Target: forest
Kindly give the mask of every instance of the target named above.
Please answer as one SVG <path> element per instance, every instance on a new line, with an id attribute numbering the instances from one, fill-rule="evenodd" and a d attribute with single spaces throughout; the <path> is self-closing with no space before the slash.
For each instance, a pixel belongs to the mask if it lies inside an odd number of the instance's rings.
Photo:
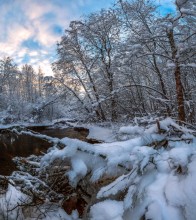
<path id="1" fill-rule="evenodd" d="M 3 137 L 7 135 L 10 142 L 14 142 L 20 135 L 28 135 L 51 144 L 50 148 L 42 154 L 25 157 L 16 156 L 12 159 L 18 168 L 10 175 L 0 175 L 0 220 L 46 219 L 67 220 L 81 219 L 104 220 L 194 220 L 196 213 L 195 209 L 196 201 L 196 147 L 196 42 L 195 38 L 196 32 L 196 4 L 194 0 L 175 0 L 175 12 L 163 14 L 155 1 L 147 0 L 117 0 L 112 7 L 84 16 L 79 20 L 71 21 L 68 27 L 64 32 L 56 47 L 57 59 L 51 64 L 54 75 L 49 75 L 40 68 L 37 73 L 29 63 L 20 68 L 14 63 L 14 57 L 8 57 L 0 58 L 0 137 L 2 146 Z M 61 128 L 70 127 L 80 132 L 88 131 L 87 139 L 54 137 L 31 128 L 35 125 L 50 126 Z"/>
<path id="2" fill-rule="evenodd" d="M 151 114 L 159 116 L 170 116 L 182 121 L 195 122 L 195 89 L 196 84 L 195 73 L 195 13 L 190 1 L 176 1 L 176 13 L 160 16 L 158 8 L 149 1 L 135 1 L 129 2 L 119 1 L 114 8 L 91 14 L 79 21 L 72 21 L 57 45 L 58 59 L 52 64 L 54 75 L 49 77 L 40 70 L 36 74 L 31 65 L 26 64 L 20 71 L 14 63 L 14 58 L 3 58 L 0 62 L 0 92 L 1 104 L 0 109 L 2 117 L 1 121 L 7 120 L 18 121 L 39 121 L 64 117 L 68 115 L 84 120 L 103 121 L 121 121 Z"/>

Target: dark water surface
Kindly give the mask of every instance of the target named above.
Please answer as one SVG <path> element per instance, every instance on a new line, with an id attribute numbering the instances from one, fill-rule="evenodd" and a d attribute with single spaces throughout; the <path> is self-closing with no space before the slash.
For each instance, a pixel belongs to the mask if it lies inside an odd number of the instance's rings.
<path id="1" fill-rule="evenodd" d="M 52 146 L 50 143 L 28 135 L 21 135 L 17 137 L 14 135 L 9 134 L 11 133 L 5 133 L 0 135 L 0 175 L 9 175 L 15 170 L 16 170 L 15 164 L 13 163 L 12 158 L 16 156 L 26 157 L 32 155 L 32 154 L 36 155 L 40 155 L 42 152 L 46 152 L 48 148 Z M 76 138 L 84 141 L 88 141 L 86 138 L 88 134 L 88 130 L 86 129 L 70 128 L 61 129 L 42 127 L 31 127 L 30 129 L 37 132 L 53 137 L 61 138 L 65 137 Z"/>

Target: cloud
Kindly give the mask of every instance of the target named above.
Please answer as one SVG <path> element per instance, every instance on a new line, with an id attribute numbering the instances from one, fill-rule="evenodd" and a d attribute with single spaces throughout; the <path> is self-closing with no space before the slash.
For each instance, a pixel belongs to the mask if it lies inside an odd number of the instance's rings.
<path id="1" fill-rule="evenodd" d="M 69 25 L 70 21 L 80 18 L 80 16 L 99 10 L 103 7 L 109 7 L 115 0 L 38 0 L 0 0 L 0 58 L 7 56 L 11 56 L 20 67 L 26 63 L 32 64 L 36 71 L 40 65 L 44 73 L 51 75 L 52 71 L 50 65 L 56 58 L 56 42 L 60 40 L 60 38 L 64 31 Z M 160 0 L 166 7 L 167 5 L 163 3 L 170 0 Z"/>
<path id="2" fill-rule="evenodd" d="M 48 66 L 47 69 L 45 60 L 49 59 L 48 60 L 47 65 L 50 66 L 51 54 L 55 54 L 56 43 L 60 38 L 65 27 L 64 24 L 68 23 L 69 21 L 64 22 L 65 20 L 69 20 L 69 16 L 67 12 L 62 10 L 64 9 L 55 4 L 55 1 L 31 0 L 10 0 L 4 1 L 0 0 L 0 32 L 3 33 L 0 37 L 0 57 L 7 56 L 11 56 L 14 60 L 20 66 L 26 63 L 30 63 L 35 65 L 37 60 L 36 66 L 43 65 L 47 72 L 51 74 L 51 70 Z M 45 61 L 44 65 L 41 64 Z M 37 56 L 37 59 L 34 58 Z"/>
<path id="3" fill-rule="evenodd" d="M 32 64 L 34 68 L 42 67 L 44 72 L 48 74 L 53 74 L 49 64 L 55 60 L 56 48 L 56 42 L 59 41 L 64 29 L 68 27 L 71 20 L 77 19 L 82 15 L 99 9 L 99 7 L 104 7 L 114 0 L 108 0 L 106 4 L 104 0 L 96 1 L 92 0 L 29 0 L 0 0 L 0 32 L 3 33 L 0 37 L 0 59 L 4 56 L 11 56 L 20 67 L 26 63 Z"/>

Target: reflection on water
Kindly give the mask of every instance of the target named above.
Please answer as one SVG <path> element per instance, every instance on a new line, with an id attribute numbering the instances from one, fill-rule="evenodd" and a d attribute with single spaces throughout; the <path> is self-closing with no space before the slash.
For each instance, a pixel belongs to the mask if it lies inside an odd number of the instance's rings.
<path id="1" fill-rule="evenodd" d="M 0 135 L 0 175 L 10 175 L 16 168 L 13 162 L 12 163 L 12 158 L 16 156 L 26 157 L 32 154 L 39 155 L 43 152 L 47 152 L 46 151 L 51 145 L 51 144 L 47 142 L 31 136 L 25 135 L 21 135 L 17 137 L 5 133 Z M 37 132 L 48 135 L 54 137 L 62 138 L 65 137 L 76 138 L 82 140 L 87 141 L 86 136 L 88 135 L 88 131 L 86 130 L 75 130 L 74 128 L 58 129 L 48 129 L 45 127 L 32 127 L 31 129 Z"/>

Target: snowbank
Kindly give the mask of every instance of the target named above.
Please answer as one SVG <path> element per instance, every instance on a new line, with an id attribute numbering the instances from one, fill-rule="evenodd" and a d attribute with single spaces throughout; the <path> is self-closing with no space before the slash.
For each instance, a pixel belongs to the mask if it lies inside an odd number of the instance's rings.
<path id="1" fill-rule="evenodd" d="M 98 203 L 92 206 L 91 209 L 90 213 L 91 217 L 92 220 L 110 220 L 108 219 L 115 220 L 123 220 L 122 215 L 123 217 L 123 202 L 116 201 L 112 200 L 105 200 L 105 201 Z"/>
<path id="2" fill-rule="evenodd" d="M 89 130 L 89 136 L 88 134 L 87 139 L 93 139 L 105 142 L 111 142 L 115 141 L 115 136 L 112 131 L 111 129 L 97 126 L 87 126 L 87 127 Z"/>
<path id="3" fill-rule="evenodd" d="M 144 130 L 143 128 L 136 125 L 137 126 L 126 126 L 122 127 L 119 129 L 119 133 L 128 134 L 141 134 L 145 131 Z"/>
<path id="4" fill-rule="evenodd" d="M 119 220 L 131 220 L 129 219 L 139 220 L 143 218 L 155 220 L 194 220 L 196 215 L 196 184 L 196 144 L 195 131 L 178 125 L 174 120 L 169 118 L 147 126 L 141 130 L 139 127 L 129 127 L 128 132 L 134 134 L 138 133 L 135 137 L 125 141 L 115 141 L 111 143 L 90 144 L 76 139 L 64 138 L 60 140 L 56 138 L 49 138 L 56 145 L 48 151 L 49 152 L 39 159 L 39 166 L 35 168 L 39 176 L 46 175 L 44 180 L 46 185 L 52 168 L 57 160 L 59 164 L 68 165 L 69 169 L 64 171 L 63 175 L 67 178 L 72 186 L 77 188 L 77 186 L 92 197 L 89 201 L 90 211 L 89 215 L 92 220 L 108 220 L 112 219 Z M 98 184 L 105 179 L 110 179 L 109 183 L 106 181 L 104 185 Z M 104 133 L 104 129 L 100 129 L 99 135 Z M 127 127 L 122 129 L 121 130 L 127 131 Z M 61 144 L 59 148 L 58 143 Z"/>

